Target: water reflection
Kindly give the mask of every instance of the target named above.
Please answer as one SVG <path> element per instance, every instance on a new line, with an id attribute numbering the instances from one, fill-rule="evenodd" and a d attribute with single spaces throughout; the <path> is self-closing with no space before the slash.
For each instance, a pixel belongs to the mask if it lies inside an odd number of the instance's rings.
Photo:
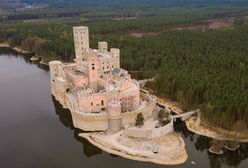
<path id="1" fill-rule="evenodd" d="M 240 148 L 235 151 L 231 151 L 224 149 L 224 154 L 222 155 L 216 155 L 209 152 L 208 153 L 209 146 L 210 148 L 213 140 L 210 138 L 203 136 L 197 135 L 189 131 L 186 126 L 184 122 L 183 122 L 179 119 L 177 119 L 174 125 L 174 128 L 176 132 L 181 133 L 181 134 L 184 138 L 185 139 L 189 139 L 193 143 L 196 150 L 202 152 L 206 151 L 209 161 L 209 166 L 212 168 L 217 168 L 226 167 L 225 165 L 236 167 L 239 167 L 242 161 L 246 160 L 248 157 L 248 143 L 244 143 L 240 145 Z M 186 152 L 191 152 L 189 151 L 188 151 Z"/>
<path id="2" fill-rule="evenodd" d="M 85 139 L 79 136 L 78 137 L 78 134 L 84 132 L 78 129 L 73 126 L 72 117 L 70 111 L 68 109 L 64 109 L 60 103 L 56 100 L 54 96 L 52 96 L 52 98 L 54 105 L 56 114 L 59 116 L 59 120 L 63 123 L 64 126 L 71 128 L 74 132 L 74 138 L 76 139 L 83 144 L 84 150 L 84 154 L 88 157 L 90 157 L 98 154 L 102 154 L 102 150 L 101 150 L 90 143 Z"/>
<path id="3" fill-rule="evenodd" d="M 10 57 L 23 57 L 26 64 L 35 64 L 39 67 L 38 68 L 42 69 L 46 71 L 49 71 L 49 67 L 47 65 L 39 64 L 39 61 L 31 61 L 30 58 L 34 55 L 32 54 L 25 54 L 19 55 L 21 54 L 16 51 L 10 48 L 7 48 L 3 47 L 5 48 L 0 48 L 0 56 L 3 55 L 3 56 L 10 55 L 12 56 Z"/>
<path id="4" fill-rule="evenodd" d="M 0 50 L 0 64 L 1 86 L 0 91 L 2 92 L 0 96 L 1 125 L 0 130 L 3 131 L 0 143 L 0 167 L 17 167 L 22 164 L 26 167 L 79 167 L 84 164 L 85 167 L 118 167 L 122 168 L 126 167 L 131 168 L 161 168 L 165 166 L 148 163 L 139 162 L 121 158 L 115 155 L 107 154 L 89 143 L 88 141 L 78 136 L 81 131 L 73 127 L 72 119 L 70 111 L 62 107 L 54 97 L 50 101 L 49 77 L 48 66 L 41 65 L 30 61 L 30 55 L 22 56 L 14 51 L 6 48 Z M 184 122 L 177 120 L 175 123 L 175 131 L 181 134 L 186 144 L 186 148 L 189 158 L 185 164 L 173 166 L 175 168 L 204 167 L 219 168 L 225 168 L 232 167 L 247 168 L 248 160 L 248 144 L 242 144 L 238 150 L 233 152 L 225 150 L 223 155 L 218 156 L 208 152 L 208 149 L 212 143 L 212 139 L 203 136 L 199 136 L 187 130 Z M 190 161 L 195 161 L 197 165 L 192 165 Z M 71 154 L 65 155 L 63 152 L 64 150 Z M 17 155 L 15 161 L 12 161 L 14 155 Z M 12 101 L 11 109 L 8 102 Z M 37 67 L 43 71 L 37 71 Z M 3 88 L 1 84 L 6 84 Z M 11 120 L 6 119 L 11 116 Z M 17 73 L 22 71 L 21 75 Z M 4 74 L 9 71 L 8 75 Z M 55 112 L 52 111 L 54 106 Z M 30 162 L 34 163 L 30 166 Z"/>

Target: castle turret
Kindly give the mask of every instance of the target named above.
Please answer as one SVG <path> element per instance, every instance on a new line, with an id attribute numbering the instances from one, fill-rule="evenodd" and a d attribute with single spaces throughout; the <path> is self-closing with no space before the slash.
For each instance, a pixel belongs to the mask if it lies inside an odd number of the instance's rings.
<path id="1" fill-rule="evenodd" d="M 91 51 L 88 55 L 88 71 L 89 81 L 91 88 L 95 91 L 97 91 L 97 83 L 99 76 L 99 62 L 97 58 L 97 52 L 95 51 Z"/>
<path id="2" fill-rule="evenodd" d="M 108 43 L 106 42 L 98 42 L 98 48 L 100 52 L 107 52 L 108 48 Z"/>
<path id="3" fill-rule="evenodd" d="M 88 27 L 82 26 L 80 27 L 73 27 L 74 40 L 75 50 L 76 59 L 79 60 L 84 60 L 85 58 L 85 54 L 83 54 L 89 50 L 89 32 Z"/>
<path id="4" fill-rule="evenodd" d="M 63 64 L 59 61 L 50 61 L 49 63 L 51 78 L 51 80 L 53 83 L 56 77 L 60 77 L 61 71 L 60 73 L 61 68 L 60 68 L 62 65 Z"/>
<path id="5" fill-rule="evenodd" d="M 121 123 L 121 103 L 115 99 L 111 101 L 108 105 L 108 131 L 111 133 L 115 133 L 120 131 L 121 129 L 122 124 Z"/>
<path id="6" fill-rule="evenodd" d="M 61 104 L 66 108 L 65 97 L 65 93 L 68 88 L 68 84 L 66 79 L 65 78 L 65 73 L 63 69 L 63 65 L 62 62 L 58 61 L 53 61 L 49 62 L 49 63 L 51 78 L 51 91 L 52 93 Z"/>
<path id="7" fill-rule="evenodd" d="M 113 59 L 114 57 L 115 62 L 115 66 L 119 68 L 120 68 L 120 49 L 116 48 L 111 48 L 110 51 L 112 55 Z"/>

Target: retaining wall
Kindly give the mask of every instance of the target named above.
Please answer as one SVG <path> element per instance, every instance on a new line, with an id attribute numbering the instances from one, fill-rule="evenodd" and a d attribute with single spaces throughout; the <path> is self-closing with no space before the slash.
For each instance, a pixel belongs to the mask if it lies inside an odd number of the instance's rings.
<path id="1" fill-rule="evenodd" d="M 69 108 L 71 112 L 74 127 L 78 128 L 85 131 L 104 131 L 108 129 L 108 117 L 106 112 L 96 113 L 85 113 L 79 112 L 77 105 L 77 102 L 73 101 L 70 95 L 66 93 L 65 93 L 52 84 L 52 93 L 55 97 L 64 107 L 65 108 Z M 156 105 L 156 98 L 152 96 L 147 95 L 143 93 L 141 93 L 141 95 L 142 99 L 146 101 L 147 104 L 146 107 L 141 109 L 130 112 L 126 112 L 121 114 L 121 124 L 122 126 L 135 124 L 135 120 L 138 113 L 142 113 L 145 119 L 147 119 L 151 116 L 152 112 Z"/>
<path id="2" fill-rule="evenodd" d="M 130 137 L 138 138 L 151 139 L 163 136 L 174 131 L 173 120 L 171 120 L 171 122 L 163 127 L 157 128 L 149 129 L 134 127 L 127 128 L 124 132 L 125 134 L 126 135 Z"/>
<path id="3" fill-rule="evenodd" d="M 98 114 L 86 113 L 81 113 L 74 110 L 76 109 L 72 108 L 70 110 L 72 114 L 73 123 L 75 127 L 85 131 L 104 131 L 108 129 L 108 118 L 107 113 L 104 113 L 102 112 Z M 135 119 L 138 113 L 142 113 L 143 114 L 145 119 L 148 119 L 151 115 L 153 109 L 155 108 L 156 104 L 156 98 L 144 94 L 140 95 L 142 96 L 143 100 L 146 100 L 148 104 L 147 105 L 145 108 L 138 110 L 130 112 L 126 112 L 121 114 L 121 121 L 122 126 L 124 126 L 128 124 L 131 125 L 135 123 Z M 71 107 L 71 105 L 68 105 L 68 107 Z"/>

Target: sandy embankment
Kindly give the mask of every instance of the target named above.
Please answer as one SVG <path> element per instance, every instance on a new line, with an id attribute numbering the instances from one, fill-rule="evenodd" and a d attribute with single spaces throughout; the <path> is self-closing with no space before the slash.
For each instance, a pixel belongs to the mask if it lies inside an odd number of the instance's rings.
<path id="1" fill-rule="evenodd" d="M 4 48 L 10 48 L 14 50 L 19 53 L 24 54 L 30 54 L 30 52 L 26 50 L 22 49 L 19 47 L 12 47 L 7 43 L 0 43 L 0 49 L 1 47 Z M 47 65 L 48 67 L 49 63 L 47 62 L 45 62 L 41 60 L 39 63 L 43 65 Z M 35 56 L 41 58 L 43 58 L 41 56 L 37 55 Z"/>
<path id="2" fill-rule="evenodd" d="M 204 123 L 201 122 L 198 126 L 193 118 L 189 118 L 191 119 L 186 120 L 186 125 L 188 129 L 189 130 L 197 134 L 209 137 L 217 140 L 226 141 L 236 141 L 245 143 L 248 142 L 248 132 L 239 132 L 227 130 L 219 127 L 212 127 L 210 124 Z"/>
<path id="3" fill-rule="evenodd" d="M 140 161 L 148 162 L 152 162 L 157 164 L 170 165 L 174 165 L 184 163 L 187 159 L 187 154 L 185 148 L 185 144 L 183 140 L 180 135 L 174 133 L 152 140 L 146 140 L 133 138 L 129 138 L 123 135 L 121 131 L 119 133 L 112 135 L 102 135 L 95 133 L 83 133 L 78 135 L 87 139 L 91 143 L 97 147 L 109 153 L 121 156 L 130 159 Z M 154 153 L 154 146 L 158 147 L 158 153 Z"/>
<path id="4" fill-rule="evenodd" d="M 19 47 L 12 47 L 7 43 L 0 43 L 0 47 L 10 48 L 14 50 L 19 53 L 25 54 L 29 54 L 32 53 Z"/>
<path id="5" fill-rule="evenodd" d="M 211 124 L 200 121 L 199 125 L 194 118 L 192 117 L 185 121 L 188 129 L 189 130 L 194 133 L 208 137 L 219 140 L 228 140 L 233 141 L 233 140 L 241 142 L 248 142 L 248 132 L 241 132 L 237 133 L 237 132 L 224 129 L 219 127 L 215 127 L 211 126 Z M 183 112 L 178 103 L 165 99 L 158 99 L 159 102 L 165 105 L 170 108 L 177 113 L 181 113 Z"/>
<path id="6" fill-rule="evenodd" d="M 49 62 L 45 62 L 41 60 L 39 63 L 40 64 L 48 66 L 49 64 Z"/>
<path id="7" fill-rule="evenodd" d="M 6 43 L 0 43 L 0 47 L 4 47 L 9 48 L 10 46 Z"/>

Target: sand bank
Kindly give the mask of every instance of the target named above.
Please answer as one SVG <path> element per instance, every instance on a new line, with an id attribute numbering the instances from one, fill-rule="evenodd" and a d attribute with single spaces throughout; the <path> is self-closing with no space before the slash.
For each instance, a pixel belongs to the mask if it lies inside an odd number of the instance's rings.
<path id="1" fill-rule="evenodd" d="M 89 142 L 101 149 L 109 153 L 121 156 L 130 159 L 140 161 L 148 162 L 152 162 L 157 164 L 170 165 L 183 164 L 187 159 L 187 154 L 185 148 L 185 144 L 183 140 L 180 135 L 175 133 L 169 134 L 165 136 L 151 140 L 139 139 L 134 138 L 130 138 L 124 135 L 122 131 L 118 133 L 113 135 L 107 135 L 96 133 L 83 133 L 78 135 L 85 138 L 89 141 Z"/>

